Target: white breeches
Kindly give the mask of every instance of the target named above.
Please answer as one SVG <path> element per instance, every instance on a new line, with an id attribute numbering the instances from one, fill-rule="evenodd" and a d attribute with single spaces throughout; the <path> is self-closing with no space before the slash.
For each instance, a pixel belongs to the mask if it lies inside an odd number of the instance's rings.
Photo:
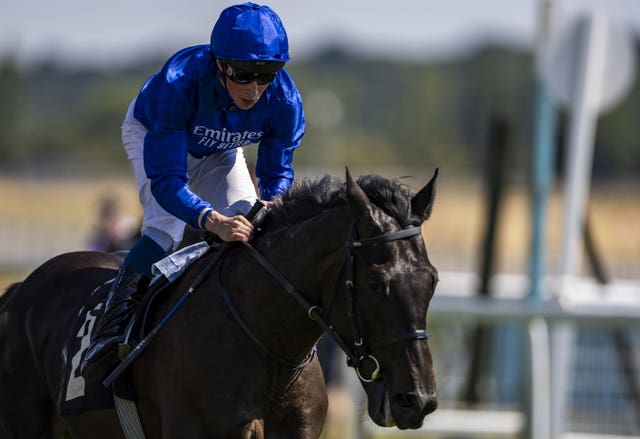
<path id="1" fill-rule="evenodd" d="M 215 210 L 227 216 L 246 214 L 257 199 L 256 190 L 247 167 L 242 148 L 237 148 L 197 159 L 189 154 L 187 161 L 190 188 L 203 199 L 209 202 Z M 135 99 L 129 107 L 122 128 L 122 140 L 129 159 L 133 166 L 139 193 L 139 197 L 143 210 L 143 220 L 141 232 L 155 241 L 167 252 L 175 249 L 182 239 L 185 223 L 162 208 L 151 193 L 150 182 L 146 175 L 143 162 L 143 152 L 144 140 L 147 130 L 133 115 Z"/>

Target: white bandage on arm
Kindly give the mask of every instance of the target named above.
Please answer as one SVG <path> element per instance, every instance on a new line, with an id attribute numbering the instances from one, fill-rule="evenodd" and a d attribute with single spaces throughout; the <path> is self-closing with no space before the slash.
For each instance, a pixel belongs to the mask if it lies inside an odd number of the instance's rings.
<path id="1" fill-rule="evenodd" d="M 209 213 L 213 211 L 213 209 L 211 208 L 206 208 L 201 211 L 201 212 L 198 217 L 197 222 L 201 229 L 205 230 L 205 223 Z"/>

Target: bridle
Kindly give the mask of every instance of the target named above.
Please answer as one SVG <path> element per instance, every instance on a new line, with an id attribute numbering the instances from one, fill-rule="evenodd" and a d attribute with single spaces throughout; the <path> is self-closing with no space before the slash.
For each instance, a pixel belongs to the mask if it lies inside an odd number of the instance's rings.
<path id="1" fill-rule="evenodd" d="M 345 286 L 347 291 L 348 309 L 348 316 L 351 322 L 352 336 L 354 341 L 352 346 L 345 342 L 329 322 L 320 306 L 310 304 L 290 282 L 254 247 L 248 243 L 244 242 L 240 243 L 252 256 L 305 310 L 309 318 L 317 323 L 336 343 L 345 353 L 347 357 L 347 364 L 354 368 L 360 380 L 366 383 L 373 382 L 381 377 L 379 360 L 372 353 L 373 348 L 377 349 L 401 342 L 428 339 L 428 332 L 424 329 L 415 330 L 378 340 L 368 342 L 363 338 L 358 319 L 354 272 L 357 250 L 363 247 L 368 247 L 421 235 L 420 225 L 359 240 L 355 223 L 351 223 L 349 230 L 350 237 L 345 246 L 347 251 L 346 274 Z M 270 356 L 279 362 L 296 369 L 304 367 L 312 361 L 315 354 L 315 347 L 302 363 L 297 364 L 284 359 L 270 350 L 250 329 L 241 318 L 227 291 L 222 287 L 222 283 L 219 278 L 219 286 L 225 300 L 233 316 L 250 338 Z M 361 372 L 363 364 L 368 361 L 373 364 L 374 369 L 367 378 Z M 333 298 L 328 308 L 332 308 Z"/>
<path id="2" fill-rule="evenodd" d="M 355 259 L 357 250 L 361 248 L 404 239 L 419 235 L 421 236 L 421 227 L 417 226 L 383 234 L 359 240 L 355 223 L 350 224 L 350 241 L 345 246 L 348 252 L 347 261 L 347 277 L 345 283 L 347 289 L 348 313 L 351 322 L 354 345 L 351 354 L 345 350 L 348 365 L 354 368 L 359 378 L 364 382 L 372 382 L 380 377 L 380 364 L 370 351 L 374 348 L 380 348 L 400 342 L 422 339 L 428 339 L 428 334 L 426 330 L 415 330 L 366 343 L 362 335 L 359 324 L 356 302 L 355 275 Z M 360 371 L 366 359 L 374 363 L 374 369 L 369 378 L 365 378 Z"/>

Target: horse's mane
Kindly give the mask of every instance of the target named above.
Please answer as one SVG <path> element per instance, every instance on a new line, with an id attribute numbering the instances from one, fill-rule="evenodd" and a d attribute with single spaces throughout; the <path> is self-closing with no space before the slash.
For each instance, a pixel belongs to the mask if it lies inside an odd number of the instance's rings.
<path id="1" fill-rule="evenodd" d="M 271 208 L 269 214 L 265 219 L 264 229 L 275 230 L 301 222 L 327 210 L 344 204 L 346 199 L 345 193 L 346 187 L 345 182 L 325 174 L 323 178 L 313 180 L 305 179 L 297 180 L 282 196 L 282 204 Z M 407 227 L 411 225 L 419 225 L 419 219 L 411 214 L 411 195 L 408 187 L 394 180 L 384 178 L 378 175 L 365 175 L 358 178 L 357 182 L 373 203 L 387 214 L 392 217 L 403 227 Z"/>

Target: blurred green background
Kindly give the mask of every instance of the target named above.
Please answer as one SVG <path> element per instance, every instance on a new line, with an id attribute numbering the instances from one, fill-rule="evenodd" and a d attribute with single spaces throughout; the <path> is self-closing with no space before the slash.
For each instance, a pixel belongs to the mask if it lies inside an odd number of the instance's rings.
<path id="1" fill-rule="evenodd" d="M 506 118 L 513 128 L 512 174 L 527 175 L 531 153 L 534 79 L 531 53 L 488 42 L 452 59 L 418 62 L 382 60 L 330 47 L 300 61 L 291 62 L 288 66 L 303 96 L 308 122 L 307 133 L 294 158 L 296 166 L 337 167 L 346 165 L 383 166 L 437 166 L 456 169 L 458 173 L 476 173 L 488 159 L 485 142 L 488 119 L 494 115 Z M 120 143 L 120 125 L 127 107 L 145 79 L 160 68 L 165 58 L 138 60 L 118 69 L 66 66 L 47 59 L 22 67 L 8 55 L 0 63 L 0 164 L 14 168 L 53 163 L 96 165 L 121 165 L 127 161 Z M 595 179 L 624 179 L 640 175 L 640 149 L 638 145 L 637 124 L 640 119 L 640 89 L 636 82 L 630 95 L 612 111 L 600 117 L 596 139 L 594 174 Z"/>

